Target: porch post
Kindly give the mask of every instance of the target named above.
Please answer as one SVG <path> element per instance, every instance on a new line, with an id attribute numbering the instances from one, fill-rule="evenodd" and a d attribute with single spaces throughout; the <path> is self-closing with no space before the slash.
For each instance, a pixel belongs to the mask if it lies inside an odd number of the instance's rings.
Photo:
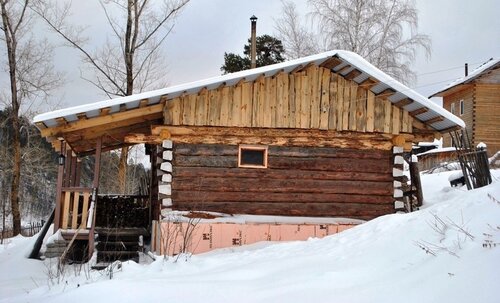
<path id="1" fill-rule="evenodd" d="M 72 152 L 70 148 L 69 149 L 66 143 L 65 146 L 65 166 L 64 170 L 65 172 L 63 180 L 63 187 L 67 187 L 71 186 L 70 184 L 71 174 L 72 156 Z"/>
<path id="2" fill-rule="evenodd" d="M 101 158 L 102 142 L 102 137 L 99 137 L 97 140 L 96 146 L 95 157 L 94 176 L 93 181 L 93 188 L 98 188 L 100 175 L 100 162 Z"/>
<path id="3" fill-rule="evenodd" d="M 71 173 L 69 185 L 70 186 L 76 187 L 78 185 L 74 184 L 76 183 L 77 165 L 77 156 L 72 154 L 71 161 Z"/>
<path id="4" fill-rule="evenodd" d="M 91 259 L 94 249 L 94 241 L 95 219 L 96 213 L 97 207 L 96 209 L 97 196 L 98 190 L 97 189 L 99 185 L 100 169 L 100 165 L 102 146 L 102 137 L 99 137 L 96 142 L 95 159 L 94 174 L 92 186 L 93 188 L 92 194 L 93 193 L 92 201 L 93 207 L 91 222 L 92 222 L 91 228 L 89 233 L 88 252 L 88 258 Z"/>
<path id="5" fill-rule="evenodd" d="M 59 229 L 60 223 L 60 219 L 62 191 L 64 176 L 64 164 L 60 163 L 58 163 L 58 175 L 56 189 L 56 202 L 54 220 L 54 232 L 55 232 Z M 61 142 L 61 148 L 60 155 L 64 155 L 66 150 L 66 145 L 62 139 Z"/>

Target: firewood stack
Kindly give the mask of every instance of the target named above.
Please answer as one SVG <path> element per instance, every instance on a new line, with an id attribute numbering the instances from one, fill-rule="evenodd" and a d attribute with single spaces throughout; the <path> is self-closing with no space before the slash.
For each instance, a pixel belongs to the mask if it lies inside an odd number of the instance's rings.
<path id="1" fill-rule="evenodd" d="M 99 195 L 97 203 L 96 226 L 101 227 L 117 228 L 130 227 L 146 227 L 148 223 L 149 218 L 148 201 L 148 197 L 144 196 L 102 195 Z"/>

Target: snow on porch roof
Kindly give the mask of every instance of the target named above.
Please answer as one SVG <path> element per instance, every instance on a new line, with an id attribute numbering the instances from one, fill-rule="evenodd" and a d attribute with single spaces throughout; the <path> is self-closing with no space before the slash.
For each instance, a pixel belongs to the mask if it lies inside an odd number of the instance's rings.
<path id="1" fill-rule="evenodd" d="M 485 73 L 495 68 L 500 67 L 500 58 L 495 59 L 491 58 L 491 59 L 484 63 L 474 70 L 468 75 L 464 77 L 459 78 L 455 80 L 446 86 L 430 96 L 430 97 L 441 96 L 442 93 L 456 86 L 469 83 Z"/>
<path id="2" fill-rule="evenodd" d="M 147 100 L 147 105 L 158 104 L 163 96 L 168 100 L 175 98 L 182 94 L 190 94 L 197 93 L 204 88 L 211 90 L 223 84 L 230 86 L 242 81 L 253 81 L 262 75 L 271 76 L 281 71 L 288 73 L 296 69 L 309 64 L 319 65 L 331 58 L 336 57 L 342 62 L 331 69 L 344 76 L 356 69 L 361 73 L 352 80 L 360 83 L 370 78 L 380 81 L 370 89 L 373 93 L 378 94 L 388 89 L 393 89 L 396 93 L 387 98 L 393 103 L 408 98 L 415 101 L 403 107 L 408 111 L 414 111 L 424 108 L 428 109 L 415 117 L 422 122 L 433 120 L 430 126 L 439 131 L 458 126 L 465 127 L 465 123 L 460 119 L 428 99 L 389 76 L 355 53 L 339 50 L 334 50 L 281 63 L 239 72 L 224 75 L 193 82 L 137 94 L 58 110 L 38 115 L 33 120 L 39 127 L 42 122 L 47 128 L 58 126 L 58 119 L 63 118 L 70 123 L 78 120 L 80 116 L 84 115 L 88 118 L 98 117 L 101 109 L 110 108 L 109 114 L 118 112 L 125 107 L 127 111 L 139 107 L 141 100 Z M 444 119 L 434 119 L 440 117 Z"/>

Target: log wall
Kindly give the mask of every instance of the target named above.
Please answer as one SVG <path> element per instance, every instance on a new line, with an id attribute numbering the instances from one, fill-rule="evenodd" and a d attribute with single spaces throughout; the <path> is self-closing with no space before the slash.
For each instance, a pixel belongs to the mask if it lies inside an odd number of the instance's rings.
<path id="1" fill-rule="evenodd" d="M 359 85 L 354 81 L 348 80 L 326 68 L 313 65 L 301 71 L 288 74 L 283 72 L 271 77 L 260 77 L 254 81 L 240 82 L 233 86 L 223 86 L 210 90 L 205 89 L 196 95 L 186 95 L 169 100 L 166 104 L 164 112 L 164 125 L 215 126 L 318 129 L 324 130 L 395 133 L 412 133 L 412 118 L 408 112 L 392 104 L 387 98 L 390 94 L 375 95 L 369 89 L 369 85 Z"/>
<path id="2" fill-rule="evenodd" d="M 351 149 L 320 147 L 322 148 L 300 147 L 269 146 L 268 169 L 237 168 L 238 145 L 173 144 L 172 208 L 178 210 L 199 210 L 238 214 L 344 217 L 367 219 L 394 212 L 392 165 L 392 154 L 390 150 L 376 150 L 366 151 Z"/>

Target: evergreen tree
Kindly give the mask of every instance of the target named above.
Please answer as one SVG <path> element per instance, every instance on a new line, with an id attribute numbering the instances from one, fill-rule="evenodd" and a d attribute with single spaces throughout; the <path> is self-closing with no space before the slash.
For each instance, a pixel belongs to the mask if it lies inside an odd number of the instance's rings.
<path id="1" fill-rule="evenodd" d="M 285 51 L 283 47 L 282 42 L 278 39 L 269 35 L 264 35 L 256 37 L 256 66 L 259 67 L 279 63 L 285 61 L 283 55 Z M 250 69 L 251 61 L 250 57 L 251 45 L 251 39 L 248 39 L 248 44 L 244 45 L 244 56 L 232 53 L 224 53 L 224 63 L 220 70 L 225 74 Z"/>

